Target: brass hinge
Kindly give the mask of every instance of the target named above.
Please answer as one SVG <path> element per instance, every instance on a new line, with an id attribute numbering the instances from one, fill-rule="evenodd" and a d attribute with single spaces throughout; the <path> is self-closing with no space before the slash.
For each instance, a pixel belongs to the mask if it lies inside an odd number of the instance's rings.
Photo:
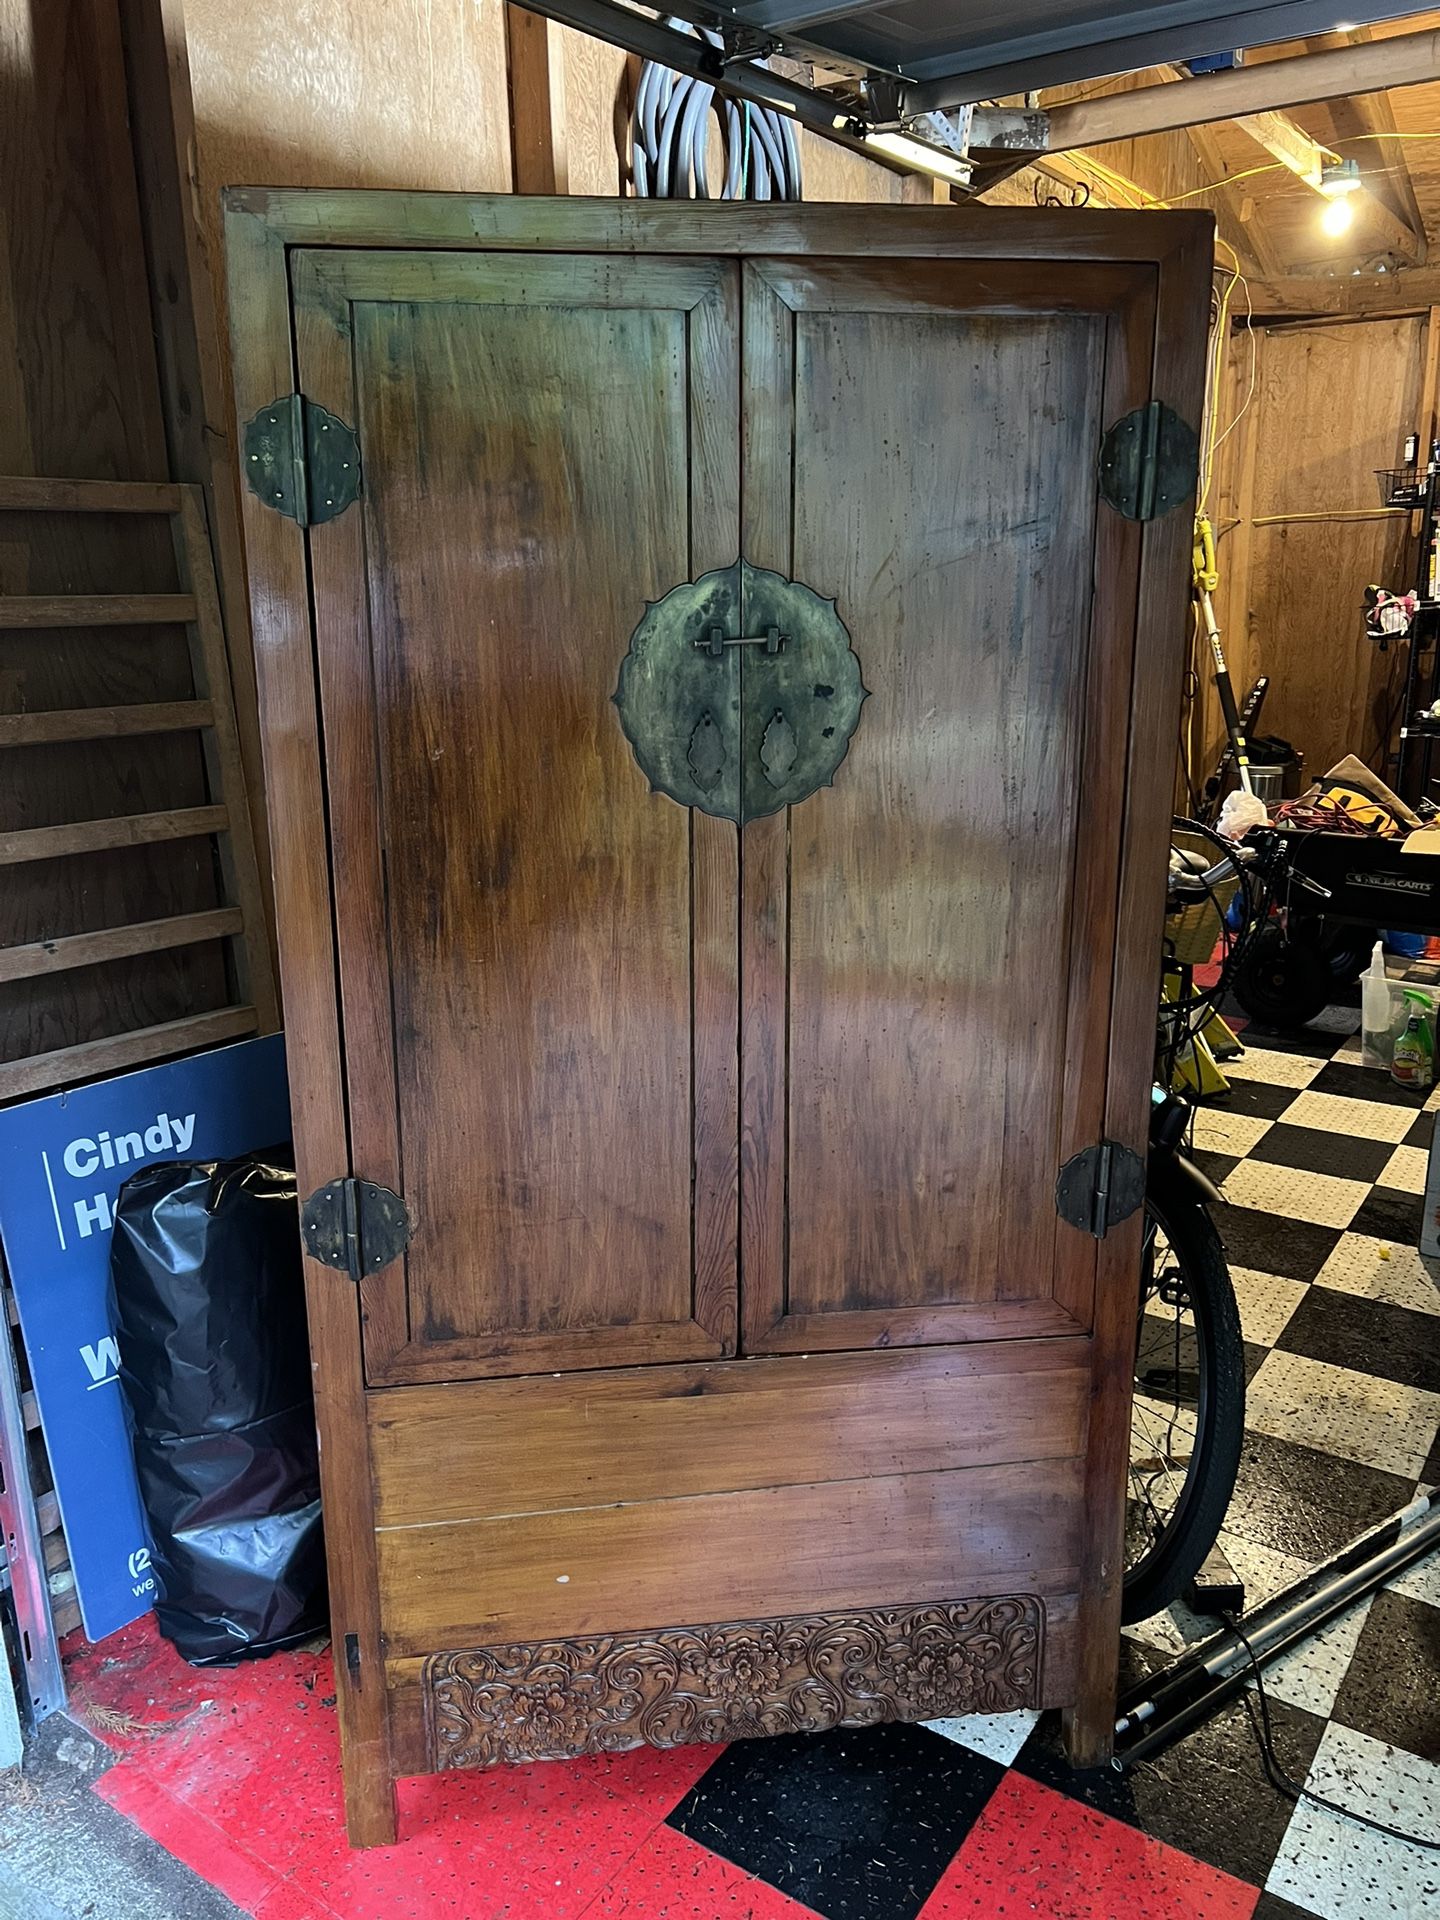
<path id="1" fill-rule="evenodd" d="M 1061 1168 L 1056 1185 L 1056 1208 L 1062 1220 L 1102 1240 L 1112 1226 L 1129 1217 L 1142 1203 L 1145 1191 L 1146 1171 L 1144 1159 L 1121 1143 L 1101 1141 L 1077 1154 Z"/>
<path id="2" fill-rule="evenodd" d="M 308 1253 L 325 1264 L 346 1273 L 356 1280 L 382 1269 L 406 1250 L 413 1230 L 403 1199 L 388 1188 L 352 1177 L 333 1181 L 311 1193 L 301 1209 L 302 1238 Z"/>
<path id="3" fill-rule="evenodd" d="M 1144 522 L 1163 516 L 1194 495 L 1199 475 L 1199 441 L 1196 429 L 1163 402 L 1155 399 L 1124 416 L 1109 429 L 1102 442 L 1099 464 L 1100 491 L 1109 504 L 1125 517 Z"/>
<path id="4" fill-rule="evenodd" d="M 360 459 L 357 435 L 346 423 L 298 393 L 290 393 L 261 408 L 244 427 L 243 464 L 252 491 L 264 503 L 303 526 L 323 523 L 336 517 L 357 498 L 360 490 Z"/>

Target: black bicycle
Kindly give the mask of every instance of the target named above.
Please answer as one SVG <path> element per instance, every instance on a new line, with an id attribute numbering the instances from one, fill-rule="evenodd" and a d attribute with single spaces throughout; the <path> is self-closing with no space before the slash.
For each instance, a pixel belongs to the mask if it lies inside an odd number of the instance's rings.
<path id="1" fill-rule="evenodd" d="M 1216 1541 L 1236 1482 L 1244 1424 L 1244 1358 L 1238 1311 L 1223 1245 L 1209 1209 L 1221 1196 L 1181 1148 L 1191 1113 L 1185 1101 L 1168 1092 L 1154 1109 L 1146 1193 L 1140 1301 L 1136 1332 L 1122 1619 L 1127 1623 L 1146 1618 L 1183 1596 Z"/>
<path id="2" fill-rule="evenodd" d="M 1266 925 L 1289 866 L 1285 835 L 1261 829 L 1237 847 L 1195 821 L 1173 822 L 1167 926 L 1166 991 L 1160 1011 L 1147 1178 L 1140 1299 L 1136 1332 L 1122 1619 L 1127 1623 L 1144 1619 L 1184 1596 L 1218 1537 L 1236 1483 L 1244 1428 L 1244 1353 L 1238 1309 L 1223 1245 L 1210 1210 L 1222 1196 L 1186 1151 L 1195 1112 L 1183 1088 L 1187 1061 L 1197 1085 L 1205 1030 Z M 1219 945 L 1218 968 L 1196 966 L 1194 955 Z"/>

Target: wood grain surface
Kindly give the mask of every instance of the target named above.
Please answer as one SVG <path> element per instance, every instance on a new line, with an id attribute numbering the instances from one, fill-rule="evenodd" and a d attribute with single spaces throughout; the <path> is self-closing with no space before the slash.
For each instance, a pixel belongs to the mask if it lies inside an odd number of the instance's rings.
<path id="1" fill-rule="evenodd" d="M 861 1605 L 945 1600 L 960 1586 L 967 1597 L 1023 1591 L 1073 1595 L 1078 1584 L 1083 1541 L 1083 1460 L 1065 1460 L 750 1489 L 580 1510 L 381 1530 L 376 1538 L 387 1653 L 395 1657 L 507 1639 L 641 1628 L 659 1623 L 780 1615 Z"/>
<path id="2" fill-rule="evenodd" d="M 1076 802 L 1086 740 L 1126 695 L 1127 658 L 1091 657 L 1092 555 L 1097 526 L 1094 462 L 1108 315 L 1134 298 L 1146 276 L 1110 266 L 1079 266 L 1063 279 L 1022 264 L 805 262 L 747 265 L 747 531 L 771 564 L 838 598 L 872 694 L 833 789 L 790 813 L 787 833 L 746 831 L 746 1126 L 747 1342 L 752 1351 L 1041 1334 L 1084 1325 L 1089 1311 L 1080 1249 L 1055 1249 L 1054 1176 L 1074 1142 L 1068 1067 L 1107 1018 L 1107 978 L 1069 937 L 1075 892 L 1102 851 Z"/>
<path id="3" fill-rule="evenodd" d="M 276 921 L 288 931 L 279 948 L 297 1181 L 306 1195 L 345 1169 L 349 1146 L 340 1052 L 339 998 L 305 534 L 295 524 L 265 509 L 247 489 L 242 503 L 267 785 L 272 807 Z M 360 1303 L 349 1279 L 307 1256 L 304 1265 L 324 1508 L 332 1636 L 340 1654 L 336 1674 L 347 1831 L 355 1846 L 392 1843 L 396 1836 L 396 1812 L 374 1551 L 371 1540 L 372 1501 L 365 1435 Z M 289 286 L 284 244 L 265 224 L 242 216 L 227 221 L 226 256 L 231 279 L 236 411 L 240 422 L 296 385 Z"/>
<path id="4" fill-rule="evenodd" d="M 1123 648 L 1133 660 L 1125 757 L 1107 756 L 1089 790 L 1091 817 L 1115 821 L 1118 870 L 1102 1135 L 1143 1155 L 1148 1141 L 1158 973 L 1174 762 L 1173 723 L 1179 706 L 1192 539 L 1192 503 L 1188 498 L 1140 529 L 1137 591 L 1128 647 L 1122 615 L 1108 647 L 1112 655 Z M 1071 1762 L 1084 1767 L 1108 1760 L 1112 1747 L 1122 1579 L 1127 1471 L 1143 1210 L 1109 1232 L 1097 1252 L 1092 1364 L 1094 1387 L 1085 1492 L 1087 1524 L 1081 1598 L 1080 1670 L 1075 1701 L 1065 1724 Z M 1203 401 L 1206 298 L 1214 258 L 1208 223 L 1175 223 L 1172 249 L 1160 265 L 1153 314 L 1131 307 L 1114 329 L 1115 385 L 1138 402 L 1147 392 L 1189 421 L 1199 420 Z M 1107 520 L 1105 553 L 1117 584 L 1128 577 L 1109 541 L 1125 535 Z"/>
<path id="5" fill-rule="evenodd" d="M 736 1316 L 734 1208 L 735 911 L 733 834 L 695 832 L 689 813 L 646 790 L 610 704 L 620 657 L 645 605 L 734 547 L 737 377 L 733 268 L 691 262 L 533 261 L 362 254 L 310 265 L 303 337 L 306 372 L 359 428 L 368 480 L 361 514 L 316 552 L 326 730 L 348 745 L 331 765 L 337 860 L 362 894 L 339 927 L 349 1017 L 368 1043 L 351 1072 L 367 1175 L 402 1188 L 418 1228 L 406 1265 L 367 1287 L 367 1361 L 375 1381 L 697 1357 L 733 1347 Z M 353 334 L 354 386 L 348 401 L 332 383 L 349 377 L 340 339 Z M 368 627 L 371 664 L 358 673 L 352 634 Z"/>
<path id="6" fill-rule="evenodd" d="M 399 1528 L 749 1488 L 1067 1457 L 1084 1453 L 1088 1410 L 1088 1351 L 1085 1341 L 992 1342 L 967 1349 L 831 1355 L 609 1371 L 576 1379 L 563 1376 L 406 1388 L 370 1395 L 368 1406 L 376 1526 Z M 443 1451 L 447 1470 L 437 1476 L 433 1461 Z"/>

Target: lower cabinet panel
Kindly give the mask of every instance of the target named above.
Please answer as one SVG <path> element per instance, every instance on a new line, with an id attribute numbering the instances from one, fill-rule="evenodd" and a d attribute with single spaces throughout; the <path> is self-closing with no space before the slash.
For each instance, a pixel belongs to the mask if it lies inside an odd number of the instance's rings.
<path id="1" fill-rule="evenodd" d="M 1084 1338 L 914 1352 L 787 1358 L 450 1385 L 385 1389 L 368 1395 L 382 1627 L 397 1766 L 415 1771 L 987 1711 L 1066 1703 L 1073 1683 L 1075 1605 L 1080 1586 L 1089 1342 Z"/>
<path id="2" fill-rule="evenodd" d="M 390 1663 L 388 1695 L 395 1771 L 402 1775 L 657 1745 L 705 1742 L 990 1711 L 1070 1705 L 1076 1685 L 1076 1600 L 1074 1594 L 1044 1600 L 1033 1594 L 924 1608 L 883 1609 L 515 1645 Z"/>
<path id="3" fill-rule="evenodd" d="M 1079 1584 L 1083 1464 L 1079 1459 L 792 1486 L 611 1507 L 386 1530 L 377 1535 L 382 1624 L 388 1654 L 402 1656 L 573 1634 L 850 1609 L 880 1602 L 943 1602 L 992 1594 L 1075 1591 Z"/>
<path id="4" fill-rule="evenodd" d="M 835 1727 L 1036 1706 L 1044 1654 L 1045 1608 L 1037 1596 L 1027 1595 L 917 1607 L 877 1608 L 519 1645 L 431 1656 L 420 1676 L 429 1763 L 434 1769 L 567 1757 L 646 1744 L 665 1746 L 767 1735 L 823 1732 Z"/>

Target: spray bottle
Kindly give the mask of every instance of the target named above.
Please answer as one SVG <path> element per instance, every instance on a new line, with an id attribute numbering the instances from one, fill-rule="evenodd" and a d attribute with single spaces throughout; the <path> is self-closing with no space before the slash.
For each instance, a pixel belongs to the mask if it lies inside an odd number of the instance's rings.
<path id="1" fill-rule="evenodd" d="M 1390 1065 L 1392 1026 L 1392 1012 L 1389 985 L 1384 962 L 1383 941 L 1376 940 L 1369 969 L 1362 977 L 1362 1026 L 1365 1048 L 1374 1056 L 1378 1056 L 1381 1064 Z"/>
<path id="2" fill-rule="evenodd" d="M 1433 1057 L 1434 1045 L 1429 1022 L 1431 1003 L 1424 994 L 1407 989 L 1404 997 L 1410 1008 L 1404 1032 L 1396 1039 L 1391 1067 L 1392 1079 L 1396 1084 L 1414 1091 L 1427 1089 L 1433 1081 Z"/>

